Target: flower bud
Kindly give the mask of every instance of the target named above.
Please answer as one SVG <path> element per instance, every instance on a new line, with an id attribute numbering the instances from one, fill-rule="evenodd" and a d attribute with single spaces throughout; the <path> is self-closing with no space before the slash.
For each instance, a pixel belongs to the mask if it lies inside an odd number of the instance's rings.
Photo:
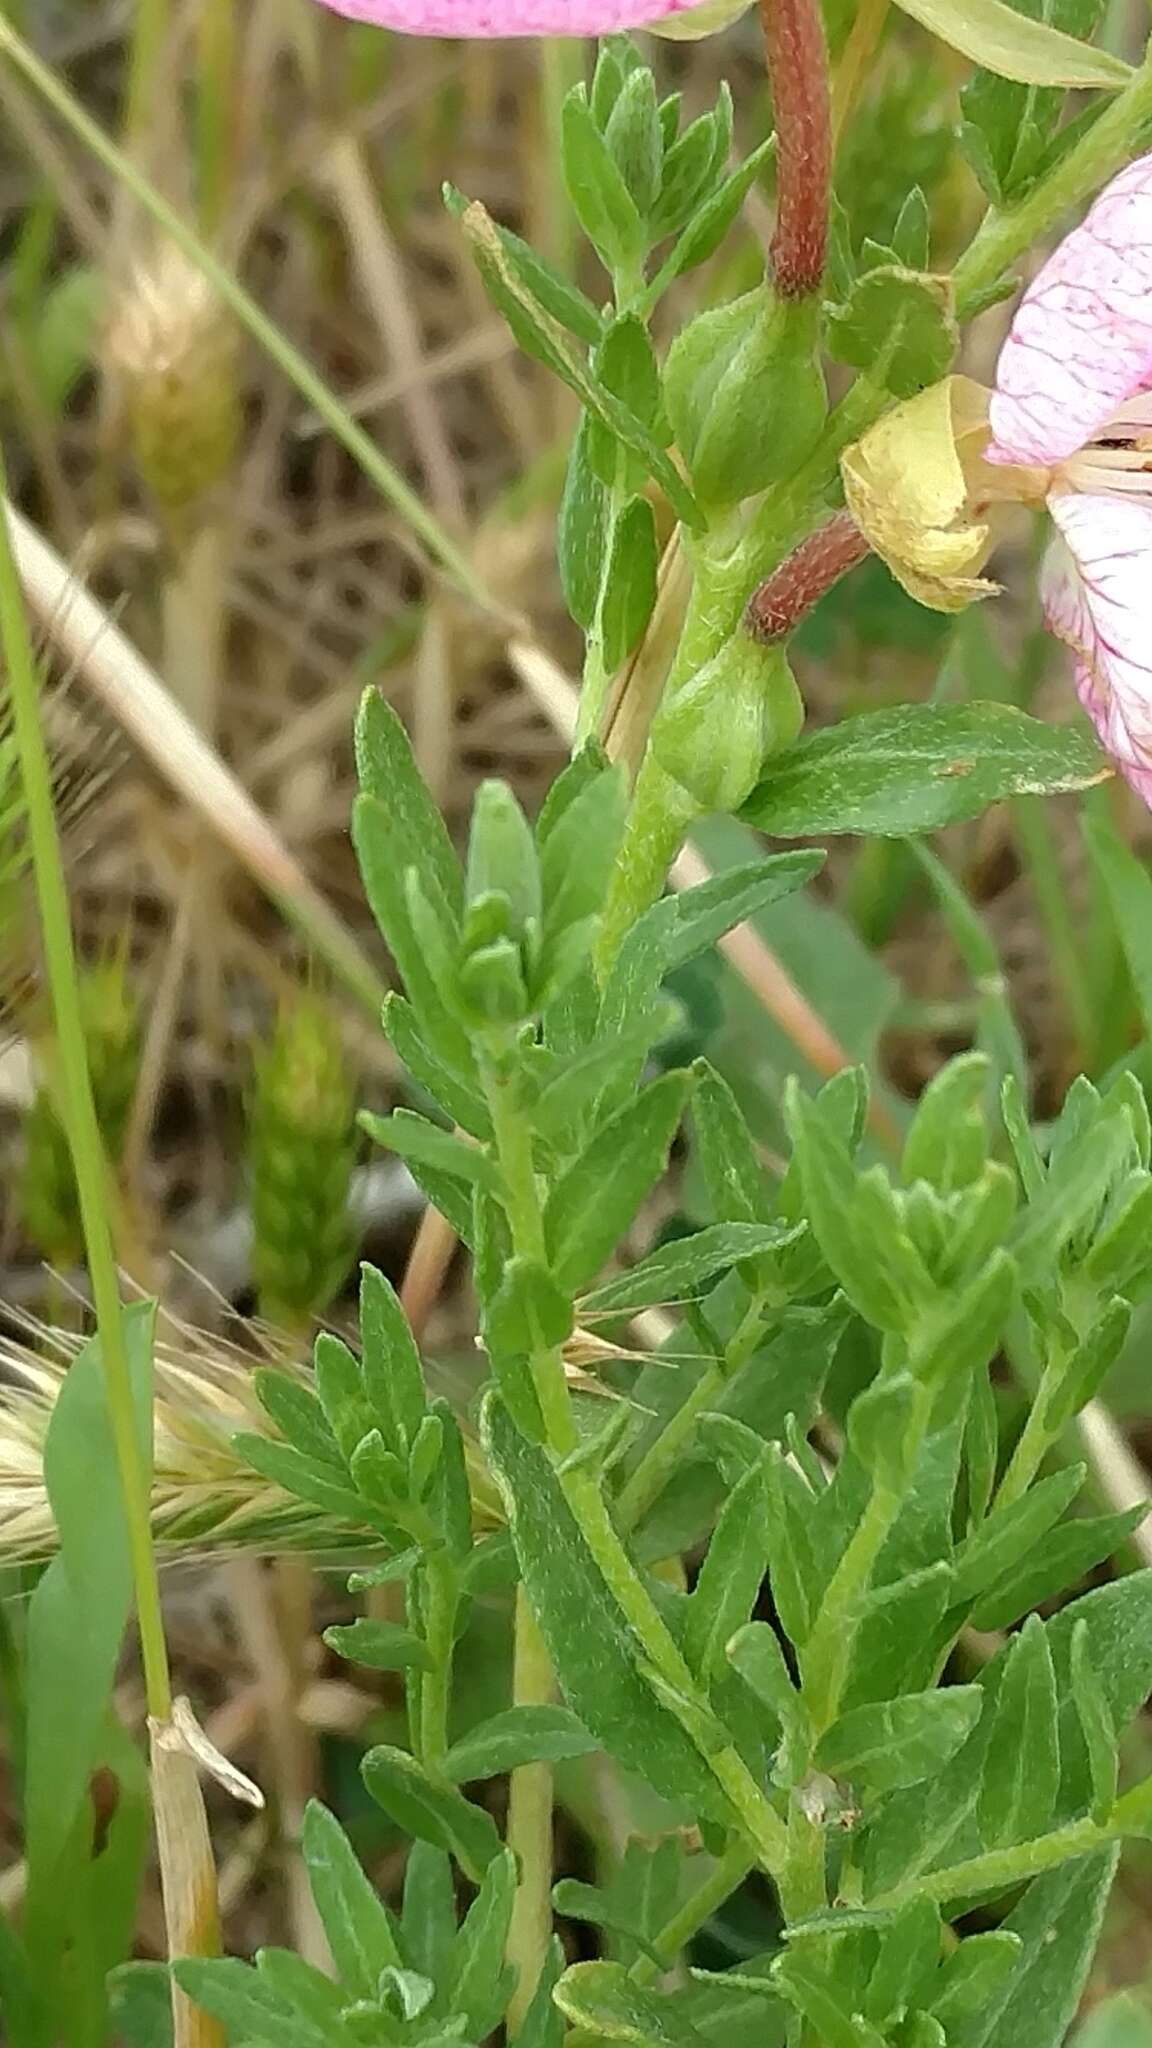
<path id="1" fill-rule="evenodd" d="M 765 758 L 791 745 L 803 725 L 803 704 L 789 666 L 780 645 L 761 646 L 739 630 L 712 660 L 661 708 L 650 739 L 653 753 L 661 768 L 695 799 L 702 811 L 735 811 L 757 785 Z"/>
<path id="2" fill-rule="evenodd" d="M 765 284 L 740 298 L 699 315 L 679 336 L 670 350 L 663 384 L 666 409 L 697 496 L 708 506 L 722 509 L 755 495 L 795 467 L 813 447 L 825 420 L 826 396 L 817 354 L 818 302 L 813 299 L 783 300 Z"/>

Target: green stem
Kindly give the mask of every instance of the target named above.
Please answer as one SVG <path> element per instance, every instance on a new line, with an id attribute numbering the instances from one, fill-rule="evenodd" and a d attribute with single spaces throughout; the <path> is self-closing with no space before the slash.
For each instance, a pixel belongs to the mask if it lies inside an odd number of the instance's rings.
<path id="1" fill-rule="evenodd" d="M 974 240 L 957 265 L 953 277 L 957 317 L 968 318 L 986 291 L 1023 252 L 1041 240 L 1069 210 L 1093 193 L 1127 161 L 1152 114 L 1152 58 L 1148 58 L 1073 149 L 1019 204 L 1002 211 L 990 210 Z"/>
<path id="2" fill-rule="evenodd" d="M 802 1693 L 816 1740 L 835 1721 L 850 1664 L 859 1618 L 860 1603 L 869 1586 L 877 1558 L 903 1504 L 902 1490 L 874 1483 L 867 1505 L 825 1592 L 813 1632 L 801 1656 Z M 910 1471 L 927 1427 L 931 1404 L 930 1392 L 921 1385 L 908 1427 L 904 1471 Z"/>
<path id="3" fill-rule="evenodd" d="M 699 814 L 700 806 L 648 753 L 640 767 L 623 838 L 607 896 L 594 958 L 599 976 L 604 981 L 627 934 L 639 917 L 661 897 L 669 867 L 681 848 L 688 827 Z"/>
<path id="4" fill-rule="evenodd" d="M 617 1499 L 616 1508 L 618 1523 L 626 1531 L 636 1526 L 659 1496 L 693 1434 L 700 1415 L 706 1412 L 723 1388 L 725 1373 L 719 1364 L 712 1364 L 703 1371 L 679 1406 L 640 1459 Z"/>
<path id="5" fill-rule="evenodd" d="M 671 1688 L 691 1699 L 698 1693 L 696 1681 L 672 1635 L 638 1575 L 608 1511 L 594 1476 L 584 1469 L 559 1466 L 556 1477 L 585 1542 L 609 1590 L 650 1663 Z M 702 1754 L 734 1808 L 744 1834 L 766 1872 L 777 1876 L 786 1861 L 787 1833 L 783 1823 L 732 1744 L 716 1752 L 700 1744 Z M 699 1738 L 687 1716 L 683 1725 L 698 1744 Z"/>
<path id="6" fill-rule="evenodd" d="M 1102 1826 L 1087 1818 L 1074 1821 L 1043 1836 L 1009 1848 L 990 1851 L 953 1866 L 916 1876 L 868 1900 L 869 1910 L 878 1911 L 897 1906 L 918 1895 L 942 1902 L 1012 1889 L 1045 1870 L 1109 1844 L 1127 1831 L 1118 1823 L 1122 1801 L 1109 1822 Z"/>
<path id="7" fill-rule="evenodd" d="M 429 1550 L 424 1560 L 426 1607 L 423 1632 L 432 1667 L 422 1674 L 420 1692 L 420 1759 L 433 1770 L 441 1764 L 448 1748 L 448 1720 L 458 1600 L 455 1570 L 442 1550 Z"/>
<path id="8" fill-rule="evenodd" d="M 38 677 L 8 525 L 6 478 L 0 463 L 0 630 L 27 810 L 27 820 L 46 968 L 53 1006 L 61 1099 L 76 1185 L 130 1549 L 148 1710 L 154 1721 L 168 1721 L 171 1711 L 171 1691 L 151 1527 L 150 1455 L 138 1430 L 106 1195 L 106 1166 L 91 1085 L 67 893 L 54 811 L 51 772 L 40 722 Z"/>
<path id="9" fill-rule="evenodd" d="M 533 1355 L 529 1362 L 540 1403 L 558 1484 L 600 1574 L 646 1657 L 667 1685 L 689 1703 L 698 1699 L 696 1680 L 635 1568 L 603 1498 L 597 1477 L 586 1468 L 567 1461 L 579 1440 L 559 1353 L 546 1351 Z M 484 1080 L 492 1119 L 496 1157 L 504 1179 L 515 1254 L 539 1259 L 545 1256 L 543 1221 L 531 1152 L 531 1125 L 514 1093 L 515 1084 L 490 1066 Z M 771 1875 L 783 1869 L 788 1831 L 732 1744 L 717 1751 L 701 1736 L 700 1722 L 707 1710 L 703 1701 L 699 1718 L 686 1703 L 683 1723 L 733 1807 L 754 1854 Z"/>
<path id="10" fill-rule="evenodd" d="M 721 1358 L 707 1366 L 637 1464 L 615 1502 L 617 1524 L 626 1531 L 635 1527 L 658 1497 L 695 1431 L 696 1423 L 722 1391 L 725 1383 L 747 1360 L 762 1335 L 765 1303 L 758 1295 L 748 1305 Z"/>
<path id="11" fill-rule="evenodd" d="M 511 1773 L 506 1841 L 518 1860 L 519 1878 L 505 1954 L 518 1975 L 507 2013 L 510 2038 L 514 2041 L 536 1990 L 552 1934 L 551 1892 L 553 1853 L 553 1776 L 550 1764 L 538 1762 L 519 1766 Z M 513 1701 L 516 1706 L 549 1704 L 554 1696 L 554 1679 L 548 1655 L 522 1586 L 517 1590 L 513 1671 Z"/>
<path id="12" fill-rule="evenodd" d="M 739 1887 L 755 1866 L 743 1840 L 739 1839 L 730 1844 L 709 1875 L 663 1926 L 652 1943 L 664 1968 L 672 1968 L 682 1950 Z M 650 1983 L 658 1976 L 660 1967 L 653 1956 L 643 1955 L 632 1966 L 629 1974 L 637 1983 Z"/>
<path id="13" fill-rule="evenodd" d="M 1051 1398 L 1067 1369 L 1067 1362 L 1058 1351 L 1045 1365 L 1029 1407 L 1027 1417 L 995 1496 L 992 1509 L 1004 1509 L 1019 1500 L 1030 1487 L 1044 1459 L 1060 1434 L 1047 1428 L 1043 1419 Z"/>
<path id="14" fill-rule="evenodd" d="M 828 1902 L 826 1868 L 825 1831 L 823 1825 L 809 1816 L 793 1794 L 789 1818 L 789 1842 L 788 1857 L 780 1885 L 781 1900 L 787 1922 L 794 1923 L 826 1909 Z"/>
<path id="15" fill-rule="evenodd" d="M 197 267 L 241 323 L 296 388 L 379 491 L 388 499 L 467 596 L 490 611 L 498 608 L 455 542 L 363 429 L 353 419 L 323 379 L 265 313 L 228 268 L 210 250 L 138 168 L 95 123 L 61 81 L 16 32 L 10 21 L 0 18 L 0 49 L 72 132 Z"/>
<path id="16" fill-rule="evenodd" d="M 155 108 L 156 87 L 160 66 L 171 26 L 171 0 L 137 0 L 130 45 L 124 101 L 123 132 L 130 147 L 137 145 Z"/>

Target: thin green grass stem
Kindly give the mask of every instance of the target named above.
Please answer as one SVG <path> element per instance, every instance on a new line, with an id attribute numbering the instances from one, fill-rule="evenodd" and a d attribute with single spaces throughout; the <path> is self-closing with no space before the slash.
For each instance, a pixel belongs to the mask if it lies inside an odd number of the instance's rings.
<path id="1" fill-rule="evenodd" d="M 0 465 L 0 631 L 27 810 L 27 824 L 47 975 L 52 999 L 61 1103 L 76 1183 L 131 1555 L 148 1710 L 156 1722 L 170 1719 L 171 1690 L 152 1537 L 149 1459 L 138 1432 L 106 1194 L 106 1167 L 90 1079 L 68 899 L 53 803 L 51 772 L 40 721 L 38 674 L 8 529 L 6 480 Z"/>

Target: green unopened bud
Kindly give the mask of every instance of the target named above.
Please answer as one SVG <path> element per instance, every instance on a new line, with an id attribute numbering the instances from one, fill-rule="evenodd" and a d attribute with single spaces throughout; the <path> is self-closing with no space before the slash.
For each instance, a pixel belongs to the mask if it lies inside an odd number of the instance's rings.
<path id="1" fill-rule="evenodd" d="M 736 810 L 756 786 L 766 757 L 790 745 L 802 730 L 804 705 L 781 647 L 758 645 L 741 630 L 729 640 L 717 656 L 663 706 L 653 727 L 651 746 L 659 765 L 699 803 L 703 812 Z"/>
<path id="2" fill-rule="evenodd" d="M 826 413 L 826 397 L 817 351 L 819 308 L 817 299 L 784 300 L 763 284 L 737 300 L 699 315 L 679 336 L 669 352 L 663 387 L 666 409 L 697 496 L 708 506 L 727 507 L 754 495 L 791 470 L 813 448 Z"/>

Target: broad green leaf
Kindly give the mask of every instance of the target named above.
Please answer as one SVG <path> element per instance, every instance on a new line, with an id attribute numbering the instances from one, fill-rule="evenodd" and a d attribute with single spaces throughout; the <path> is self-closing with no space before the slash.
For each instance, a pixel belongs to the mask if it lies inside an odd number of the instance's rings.
<path id="1" fill-rule="evenodd" d="M 367 1751 L 361 1766 L 364 1781 L 373 1798 L 405 1832 L 454 1855 L 467 1875 L 476 1882 L 502 1846 L 491 1816 L 452 1787 L 429 1776 L 414 1757 L 389 1745 L 380 1745 Z"/>
<path id="2" fill-rule="evenodd" d="M 555 1987 L 565 1967 L 564 1949 L 555 1937 L 550 1944 L 535 1994 L 517 2032 L 516 2038 L 517 2048 L 562 2048 L 565 2030 L 563 2016 L 554 1999 Z"/>
<path id="3" fill-rule="evenodd" d="M 577 2028 L 602 2038 L 642 2044 L 655 2044 L 655 2048 L 702 2048 L 703 2038 L 680 2010 L 678 1997 L 662 1995 L 635 1982 L 621 1965 L 607 1962 L 585 1962 L 569 1966 L 553 1992 L 558 2007 Z"/>
<path id="4" fill-rule="evenodd" d="M 523 1580 L 565 1699 L 591 1735 L 626 1768 L 638 1772 L 682 1812 L 687 1804 L 709 1814 L 726 1813 L 698 1750 L 674 1716 L 658 1702 L 638 1669 L 639 1649 L 610 1593 L 571 1513 L 549 1458 L 517 1432 L 498 1397 L 487 1395 L 482 1412 L 482 1436 L 488 1461 L 501 1493 Z"/>
<path id="5" fill-rule="evenodd" d="M 260 1982 L 283 2000 L 293 2014 L 295 2022 L 313 2026 L 317 2037 L 336 2048 L 343 2034 L 342 2017 L 345 1999 L 339 1987 L 305 1958 L 283 1948 L 267 1947 L 256 1953 L 255 1966 Z"/>
<path id="6" fill-rule="evenodd" d="M 889 265 L 871 270 L 855 281 L 844 305 L 832 309 L 828 321 L 828 348 L 836 359 L 862 370 L 878 369 L 886 386 L 898 397 L 909 397 L 946 374 L 957 348 L 958 332 L 951 306 L 950 281 Z"/>
<path id="7" fill-rule="evenodd" d="M 974 1685 L 938 1689 L 848 1710 L 822 1737 L 815 1756 L 819 1767 L 847 1780 L 862 1791 L 876 1796 L 900 1786 L 915 1784 L 934 1774 L 955 1752 L 974 1727 L 982 1709 L 983 1695 Z"/>
<path id="8" fill-rule="evenodd" d="M 949 2028 L 949 2048 L 1054 2048 L 1062 2048 L 1091 1966 L 1119 1852 L 1113 1847 L 1054 1869 L 1034 1880 L 1001 1931 L 1015 1935 L 1022 1944 L 1013 1969 L 966 2024 Z"/>
<path id="9" fill-rule="evenodd" d="M 781 1248 L 799 1237 L 802 1225 L 791 1228 L 747 1222 L 721 1223 L 661 1246 L 632 1268 L 582 1298 L 580 1306 L 582 1316 L 630 1312 L 656 1304 L 671 1304 L 699 1295 L 716 1276 L 742 1260 Z"/>
<path id="10" fill-rule="evenodd" d="M 171 1984 L 167 1965 L 156 1962 L 129 1962 L 114 1969 L 109 1978 L 109 2014 L 118 2044 L 125 2048 L 174 2048 Z M 25 2036 L 16 2021 L 15 2010 L 4 1991 L 3 2008 L 13 2035 L 13 2048 L 25 2048 Z"/>
<path id="11" fill-rule="evenodd" d="M 922 1092 L 905 1141 L 901 1164 L 901 1177 L 906 1186 L 921 1178 L 945 1194 L 968 1186 L 979 1176 L 988 1155 L 988 1137 L 984 1107 L 991 1062 L 985 1054 L 973 1051 L 946 1062 Z"/>
<path id="12" fill-rule="evenodd" d="M 775 1982 L 785 1997 L 807 2021 L 821 2048 L 883 2048 L 883 2036 L 843 2002 L 840 1987 L 827 1969 L 795 1947 L 790 1947 L 776 1964 L 773 1974 Z"/>
<path id="13" fill-rule="evenodd" d="M 623 1237 L 639 1205 L 663 1170 L 692 1087 L 691 1075 L 672 1072 L 655 1081 L 605 1123 L 552 1189 L 545 1211 L 545 1228 L 553 1275 L 562 1288 L 578 1289 L 592 1280 Z"/>
<path id="14" fill-rule="evenodd" d="M 654 77 L 648 65 L 639 65 L 629 74 L 613 108 L 604 132 L 605 143 L 620 172 L 626 187 L 643 216 L 648 215 L 659 193 L 663 163 L 664 145 Z"/>
<path id="15" fill-rule="evenodd" d="M 529 1762 L 557 1762 L 592 1753 L 599 1746 L 569 1707 L 558 1705 L 514 1706 L 475 1726 L 451 1748 L 444 1762 L 445 1775 L 458 1784 L 503 1774 Z"/>
<path id="16" fill-rule="evenodd" d="M 651 1048 L 661 1034 L 659 1010 L 652 1010 L 630 1028 L 595 1041 L 589 1047 L 563 1060 L 553 1078 L 545 1084 L 532 1106 L 533 1127 L 536 1135 L 566 1159 L 580 1150 L 585 1139 L 587 1120 L 605 1093 L 626 1095 Z"/>
<path id="17" fill-rule="evenodd" d="M 774 762 L 740 813 L 750 823 L 778 837 L 852 833 L 900 836 L 929 831 L 977 814 L 989 804 L 1012 794 L 1041 794 L 1089 787 L 1110 773 L 1094 743 L 1075 729 L 1050 726 L 1006 705 L 989 703 L 960 706 L 932 705 L 907 706 L 851 717 L 804 737 Z"/>
<path id="18" fill-rule="evenodd" d="M 900 0 L 903 9 L 932 33 L 984 69 L 1024 84 L 1118 90 L 1132 77 L 1132 68 L 1110 53 L 1084 44 L 1041 21 L 1019 13 L 1003 0 Z"/>
<path id="19" fill-rule="evenodd" d="M 951 1600 L 952 1573 L 947 1563 L 940 1561 L 869 1592 L 861 1604 L 851 1663 L 842 1699 L 845 1710 L 921 1689 L 931 1672 L 940 1623 Z"/>
<path id="20" fill-rule="evenodd" d="M 1012 1845 L 1041 1834 L 1049 1824 L 1060 1780 L 1060 1764 L 1056 1682 L 1048 1638 L 1042 1622 L 1033 1615 L 1012 1642 L 1004 1675 L 999 1687 L 979 1803 L 979 1821 L 983 1839 L 989 1847 Z"/>
<path id="21" fill-rule="evenodd" d="M 302 1831 L 302 1851 L 313 1896 L 342 1983 L 354 1998 L 374 1999 L 382 1968 L 401 1965 L 391 1917 L 368 1877 L 338 1821 L 319 1802 L 311 1801 L 306 1809 Z"/>
<path id="22" fill-rule="evenodd" d="M 73 1358 L 53 1407 L 43 1450 L 43 1476 L 57 1530 L 58 1551 L 34 1590 L 28 1608 L 24 1675 L 25 1697 L 24 1825 L 27 1889 L 23 1926 L 25 1941 L 44 1969 L 53 1965 L 47 1929 L 60 1930 L 60 1910 L 66 1906 L 65 1858 L 86 1864 L 91 1823 L 75 1838 L 92 1773 L 102 1761 L 109 1701 L 131 1602 L 132 1574 L 114 1438 L 107 1410 L 100 1342 L 93 1336 Z M 121 1311 L 139 1442 L 146 1472 L 151 1472 L 153 1304 L 138 1302 Z"/>
<path id="23" fill-rule="evenodd" d="M 513 931 L 520 932 L 529 920 L 540 918 L 542 903 L 540 878 L 534 837 L 522 809 L 508 784 L 490 777 L 480 784 L 474 799 L 469 834 L 464 896 L 468 906 L 483 906 L 485 898 L 504 899 Z M 466 942 L 473 935 L 470 921 L 465 919 Z"/>

